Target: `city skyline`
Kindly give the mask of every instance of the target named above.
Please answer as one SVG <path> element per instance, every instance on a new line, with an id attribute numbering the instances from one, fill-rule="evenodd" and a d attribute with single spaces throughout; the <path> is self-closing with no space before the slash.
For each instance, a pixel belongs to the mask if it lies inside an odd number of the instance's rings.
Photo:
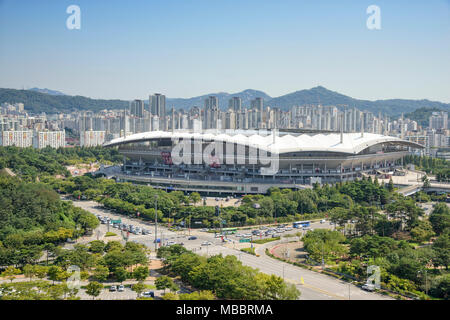
<path id="1" fill-rule="evenodd" d="M 436 0 L 424 4 L 420 3 L 376 1 L 381 10 L 381 30 L 369 30 L 366 26 L 368 1 L 335 3 L 328 1 L 313 4 L 296 1 L 285 1 L 281 4 L 267 1 L 188 2 L 136 1 L 130 6 L 115 3 L 76 1 L 81 11 L 81 30 L 66 29 L 67 9 L 71 1 L 16 2 L 5 0 L 0 3 L 0 42 L 4 44 L 0 56 L 0 66 L 3 72 L 0 87 L 20 89 L 24 87 L 42 87 L 61 91 L 69 95 L 81 95 L 95 98 L 131 100 L 148 97 L 148 92 L 162 92 L 168 97 L 188 98 L 215 92 L 237 92 L 250 88 L 260 89 L 273 97 L 320 85 L 359 99 L 373 100 L 394 98 L 421 99 L 450 102 L 450 63 L 448 57 L 450 53 L 450 7 L 448 1 Z"/>

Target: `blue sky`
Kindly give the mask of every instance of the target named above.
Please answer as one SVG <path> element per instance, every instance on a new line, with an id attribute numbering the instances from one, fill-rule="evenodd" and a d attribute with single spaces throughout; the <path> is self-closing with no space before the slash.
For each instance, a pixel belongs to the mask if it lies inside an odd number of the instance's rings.
<path id="1" fill-rule="evenodd" d="M 147 1 L 91 0 L 0 0 L 0 87 L 13 88 L 45 87 L 73 95 L 77 94 L 95 98 L 146 99 L 150 93 L 160 92 L 169 97 L 190 97 L 219 91 L 236 92 L 249 88 L 262 90 L 273 97 L 319 85 L 356 98 L 372 100 L 390 98 L 428 99 L 450 102 L 450 0 L 409 1 L 397 0 L 384 1 L 372 0 L 312 1 L 292 0 L 151 0 Z M 81 30 L 67 30 L 66 25 L 66 7 L 76 3 L 81 9 Z M 373 3 L 381 8 L 381 30 L 368 30 L 366 8 Z"/>

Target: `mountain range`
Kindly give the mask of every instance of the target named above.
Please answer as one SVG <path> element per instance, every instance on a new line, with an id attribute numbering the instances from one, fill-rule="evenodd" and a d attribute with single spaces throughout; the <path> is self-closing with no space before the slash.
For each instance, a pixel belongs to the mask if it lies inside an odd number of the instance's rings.
<path id="1" fill-rule="evenodd" d="M 354 107 L 362 111 L 371 111 L 377 116 L 379 112 L 392 116 L 397 116 L 403 113 L 408 113 L 420 108 L 432 108 L 437 110 L 450 111 L 450 104 L 435 101 L 425 100 L 390 99 L 373 101 L 356 99 L 325 88 L 321 86 L 294 92 L 278 97 L 272 97 L 261 91 L 249 89 L 233 94 L 222 92 L 209 94 L 190 98 L 166 98 L 166 108 L 167 112 L 173 106 L 177 109 L 182 108 L 186 110 L 194 106 L 203 107 L 205 99 L 209 96 L 218 96 L 220 110 L 228 109 L 228 100 L 232 97 L 237 96 L 241 98 L 243 107 L 250 107 L 250 101 L 258 97 L 262 97 L 266 106 L 277 107 L 285 111 L 296 105 L 313 104 L 334 105 L 341 109 L 344 105 L 350 108 Z M 81 96 L 70 96 L 54 90 L 33 88 L 29 90 L 20 90 L 0 88 L 0 103 L 6 102 L 10 103 L 23 102 L 26 110 L 32 113 L 39 113 L 44 112 L 48 113 L 67 112 L 82 110 L 99 111 L 105 109 L 124 109 L 129 107 L 129 101 L 119 100 L 113 100 L 93 99 Z"/>

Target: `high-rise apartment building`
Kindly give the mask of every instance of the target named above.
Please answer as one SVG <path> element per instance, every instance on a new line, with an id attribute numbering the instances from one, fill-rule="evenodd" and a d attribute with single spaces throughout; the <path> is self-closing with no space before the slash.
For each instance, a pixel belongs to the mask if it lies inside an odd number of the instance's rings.
<path id="1" fill-rule="evenodd" d="M 131 115 L 139 118 L 143 118 L 144 116 L 144 101 L 140 100 L 134 100 L 131 104 L 130 109 L 130 113 Z"/>
<path id="2" fill-rule="evenodd" d="M 166 123 L 166 99 L 164 95 L 157 93 L 153 94 L 155 95 L 150 95 L 149 99 L 150 107 L 151 114 L 154 116 L 158 116 L 160 125 L 159 126 L 163 131 L 167 130 Z"/>
<path id="3" fill-rule="evenodd" d="M 54 148 L 66 147 L 65 138 L 65 132 L 64 130 L 62 131 L 40 131 L 35 133 L 33 141 L 33 146 L 40 149 L 48 146 Z"/>
<path id="4" fill-rule="evenodd" d="M 228 109 L 231 110 L 233 110 L 235 113 L 243 111 L 242 110 L 242 99 L 239 97 L 231 97 L 233 98 L 229 99 Z"/>
<path id="5" fill-rule="evenodd" d="M 3 131 L 2 134 L 2 145 L 5 146 L 30 147 L 33 145 L 33 133 L 31 130 L 21 131 L 14 131 L 10 130 L 12 131 Z"/>
<path id="6" fill-rule="evenodd" d="M 205 98 L 204 107 L 204 115 L 203 128 L 206 129 L 210 129 L 217 128 L 217 126 L 219 118 L 219 102 L 217 97 L 215 96 L 211 96 L 206 99 Z"/>
<path id="7" fill-rule="evenodd" d="M 105 131 L 96 131 L 88 130 L 90 131 L 85 131 L 80 133 L 80 146 L 90 147 L 94 146 L 98 146 L 102 145 L 105 141 Z"/>

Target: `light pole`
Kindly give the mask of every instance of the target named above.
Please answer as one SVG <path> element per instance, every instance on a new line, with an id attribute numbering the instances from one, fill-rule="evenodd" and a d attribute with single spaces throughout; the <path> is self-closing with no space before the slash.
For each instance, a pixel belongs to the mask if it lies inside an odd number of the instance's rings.
<path id="1" fill-rule="evenodd" d="M 425 276 L 425 287 L 426 295 L 428 295 L 428 291 L 427 278 L 427 271 L 426 269 L 424 270 Z M 422 273 L 423 272 L 419 270 L 418 273 Z"/>
<path id="2" fill-rule="evenodd" d="M 324 242 L 322 242 L 322 270 L 324 270 Z"/>
<path id="3" fill-rule="evenodd" d="M 349 289 L 348 294 L 348 298 L 350 301 L 351 287 L 351 282 L 349 282 Z"/>
<path id="4" fill-rule="evenodd" d="M 157 250 L 157 205 L 158 195 L 155 195 L 155 254 Z"/>

